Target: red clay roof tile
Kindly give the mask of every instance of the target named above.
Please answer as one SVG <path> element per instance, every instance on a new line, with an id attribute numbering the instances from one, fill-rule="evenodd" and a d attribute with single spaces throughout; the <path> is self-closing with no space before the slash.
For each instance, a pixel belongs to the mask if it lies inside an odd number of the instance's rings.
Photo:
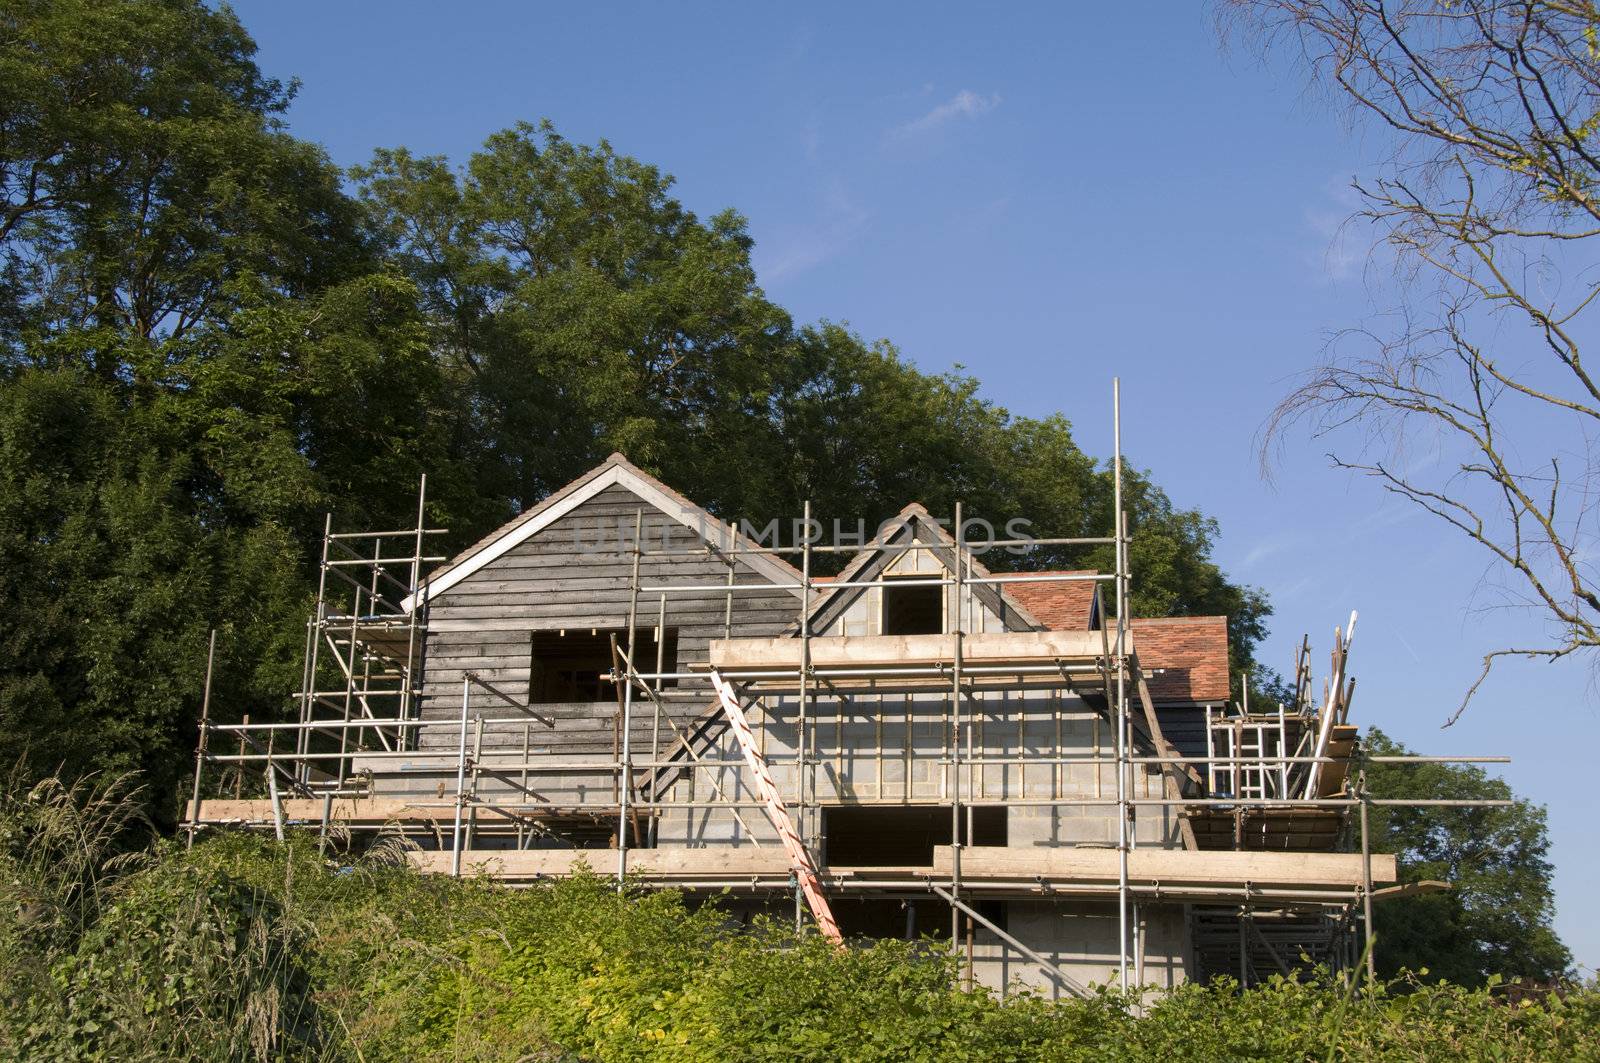
<path id="1" fill-rule="evenodd" d="M 1137 618 L 1132 621 L 1135 648 L 1142 668 L 1155 673 L 1147 682 L 1153 699 L 1158 702 L 1225 702 L 1230 695 L 1227 620 L 1223 616 L 1200 617 Z M 1090 626 L 1095 580 L 1005 584 L 1005 591 L 1051 630 L 1087 630 Z M 1082 570 L 1070 570 L 1072 574 L 1088 574 Z M 1041 574 L 1067 574 L 1061 571 Z"/>
<path id="2" fill-rule="evenodd" d="M 1220 616 L 1201 617 L 1135 618 L 1131 623 L 1135 649 L 1141 668 L 1157 672 L 1147 681 L 1152 699 L 1158 702 L 1223 702 L 1230 696 L 1227 620 Z"/>
<path id="3" fill-rule="evenodd" d="M 1066 581 L 1005 583 L 1001 585 L 1007 594 L 1050 630 L 1089 630 L 1096 580 L 1081 579 Z M 1092 575 L 1094 570 L 1053 570 L 1028 574 L 1033 575 Z"/>

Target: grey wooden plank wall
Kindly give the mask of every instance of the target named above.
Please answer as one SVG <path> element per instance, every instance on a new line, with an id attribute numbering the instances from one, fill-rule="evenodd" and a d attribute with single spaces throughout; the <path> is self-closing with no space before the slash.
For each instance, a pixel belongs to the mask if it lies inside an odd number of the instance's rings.
<path id="1" fill-rule="evenodd" d="M 1187 757 L 1203 757 L 1207 756 L 1206 721 L 1205 708 L 1196 706 L 1158 705 L 1157 718 L 1165 737 L 1177 750 L 1179 755 Z M 1205 765 L 1192 765 L 1204 775 Z"/>
<path id="2" fill-rule="evenodd" d="M 701 537 L 619 485 L 611 486 L 430 601 L 421 712 L 426 720 L 458 720 L 463 672 L 472 670 L 516 698 L 527 699 L 533 631 L 623 629 L 627 625 L 630 596 L 631 546 L 635 516 L 642 508 L 645 550 L 701 548 Z M 617 707 L 613 704 L 558 704 L 540 709 L 558 720 L 555 731 L 535 725 L 531 738 L 533 748 L 556 754 L 611 754 Z M 724 637 L 726 595 L 715 591 L 668 594 L 665 625 L 677 632 L 677 665 L 707 660 L 709 640 Z M 798 618 L 798 592 L 776 588 L 733 595 L 733 635 L 754 637 L 775 635 Z M 727 580 L 727 565 L 719 557 L 641 558 L 640 585 L 719 585 Z M 652 704 L 636 695 L 632 739 L 637 755 L 647 756 L 655 723 Z M 712 702 L 708 686 L 698 682 L 689 689 L 705 693 L 699 697 L 673 696 L 667 703 L 680 726 L 698 716 Z M 523 726 L 516 723 L 485 727 L 486 747 L 522 746 Z M 487 718 L 516 716 L 515 710 L 475 687 L 470 710 Z M 434 726 L 423 730 L 423 749 L 454 748 L 459 734 L 452 727 Z M 639 595 L 637 624 L 641 630 L 653 628 L 660 609 L 660 595 Z M 741 584 L 770 582 L 758 572 L 741 562 L 735 578 Z M 661 724 L 662 750 L 668 749 L 672 731 Z M 654 671 L 654 660 L 640 661 L 641 670 Z"/>

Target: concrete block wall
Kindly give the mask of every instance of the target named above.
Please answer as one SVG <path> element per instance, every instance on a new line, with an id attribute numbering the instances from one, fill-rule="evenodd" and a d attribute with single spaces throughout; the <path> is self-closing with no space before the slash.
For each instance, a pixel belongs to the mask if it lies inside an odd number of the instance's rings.
<path id="1" fill-rule="evenodd" d="M 1118 913 L 1115 903 L 1041 900 L 1006 900 L 1005 904 L 1006 932 L 1046 958 L 1081 985 L 1116 984 L 1118 977 Z M 1130 983 L 1142 972 L 1142 984 L 1169 991 L 1186 979 L 1188 940 L 1186 913 L 1182 905 L 1143 905 L 1138 908 L 1142 960 L 1129 969 Z M 1055 998 L 1065 995 L 1058 982 L 1041 971 L 1037 964 L 980 926 L 974 935 L 974 977 L 978 983 L 1001 994 L 1022 986 Z"/>
<path id="2" fill-rule="evenodd" d="M 1119 972 L 1118 911 L 1115 902 L 1042 899 L 1000 899 L 1003 923 L 1007 933 L 1044 957 L 1081 986 L 1117 985 Z M 1139 946 L 1130 958 L 1129 981 L 1157 994 L 1174 989 L 1188 979 L 1192 966 L 1187 907 L 1179 904 L 1145 904 L 1130 908 L 1130 931 L 1137 927 Z M 1002 997 L 1026 990 L 1054 1000 L 1071 996 L 1058 980 L 1043 971 L 1036 962 L 980 925 L 973 935 L 973 973 L 975 982 Z M 745 922 L 761 913 L 773 918 L 790 918 L 794 905 L 786 899 L 763 903 L 745 898 L 719 901 L 734 922 Z M 938 930 L 946 930 L 949 921 L 941 918 Z M 956 953 L 965 961 L 964 941 Z M 933 947 L 948 947 L 942 941 Z"/>
<path id="3" fill-rule="evenodd" d="M 936 694 L 863 696 L 846 699 L 841 711 L 834 699 L 821 698 L 811 704 L 807 729 L 814 765 L 809 783 L 819 804 L 942 804 L 951 801 L 955 770 L 947 763 L 948 699 Z M 1118 835 L 1114 765 L 1088 763 L 963 765 L 961 788 L 963 802 L 1008 806 L 1009 846 L 1016 848 L 1115 844 Z M 987 694 L 971 713 L 975 749 L 992 758 L 1112 756 L 1112 735 L 1103 718 L 1077 696 L 1054 692 Z M 774 780 L 791 809 L 799 807 L 800 781 L 796 758 L 799 706 L 794 698 L 768 698 L 751 720 Z M 741 751 L 731 734 L 725 734 L 669 793 L 668 801 L 708 801 L 716 797 L 710 783 L 714 778 L 725 797 L 752 794 Z M 726 810 L 700 809 L 662 813 L 660 844 L 689 845 L 735 844 L 745 833 Z M 1176 847 L 1179 843 L 1174 810 L 1146 805 L 1135 810 L 1136 845 Z M 1162 798 L 1162 776 L 1136 767 L 1133 776 L 1135 798 Z M 750 808 L 743 817 L 752 828 L 761 811 Z M 802 824 L 806 837 L 815 824 Z"/>

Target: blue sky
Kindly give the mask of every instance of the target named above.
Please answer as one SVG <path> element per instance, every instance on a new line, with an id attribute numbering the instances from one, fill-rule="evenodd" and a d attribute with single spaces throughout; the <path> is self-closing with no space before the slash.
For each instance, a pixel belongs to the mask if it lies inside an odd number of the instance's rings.
<path id="1" fill-rule="evenodd" d="M 1486 650 L 1541 634 L 1533 618 L 1503 608 L 1486 584 L 1483 555 L 1373 487 L 1327 467 L 1325 445 L 1297 436 L 1270 483 L 1260 476 L 1254 448 L 1264 421 L 1297 372 L 1311 366 L 1329 330 L 1361 322 L 1375 311 L 1361 244 L 1336 235 L 1352 201 L 1347 186 L 1381 147 L 1282 66 L 1261 64 L 1247 45 L 1223 50 L 1206 11 L 1175 7 L 1154 18 L 1148 5 L 1021 5 L 977 11 L 969 5 L 727 5 L 339 4 L 254 0 L 235 4 L 271 74 L 304 80 L 290 125 L 348 166 L 389 145 L 461 160 L 493 130 L 547 116 L 572 140 L 602 139 L 677 176 L 681 201 L 704 216 L 732 206 L 748 217 L 762 286 L 800 320 L 842 320 L 869 338 L 887 338 L 929 372 L 961 365 L 983 381 L 985 395 L 1021 415 L 1067 414 L 1088 452 L 1110 453 L 1110 378 L 1123 378 L 1126 450 L 1183 506 L 1199 507 L 1222 523 L 1219 558 L 1230 575 L 1269 590 L 1277 610 L 1263 658 L 1286 669 L 1299 634 L 1310 631 L 1319 663 L 1351 608 L 1361 611 L 1351 669 L 1360 681 L 1353 715 L 1429 753 L 1513 755 L 1503 774 L 1519 792 L 1549 806 L 1563 936 L 1586 967 L 1600 966 L 1600 928 L 1582 918 L 1600 857 L 1587 807 L 1600 727 L 1590 664 L 1507 664 L 1491 678 L 1461 723 L 1441 732 Z"/>

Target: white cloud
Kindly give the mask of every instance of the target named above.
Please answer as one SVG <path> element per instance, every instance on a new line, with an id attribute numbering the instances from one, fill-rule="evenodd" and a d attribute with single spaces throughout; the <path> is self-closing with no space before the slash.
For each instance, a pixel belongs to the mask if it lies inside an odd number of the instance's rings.
<path id="1" fill-rule="evenodd" d="M 1253 569 L 1267 559 L 1282 552 L 1287 548 L 1287 544 L 1282 537 L 1270 537 L 1256 543 L 1252 548 L 1248 550 L 1237 566 L 1237 571 L 1243 572 Z"/>
<path id="2" fill-rule="evenodd" d="M 1272 587 L 1272 598 L 1274 602 L 1278 603 L 1300 599 L 1304 597 L 1315 597 L 1309 593 L 1317 589 L 1319 582 L 1316 576 L 1309 574 L 1291 580 L 1284 580 L 1274 583 Z"/>
<path id="3" fill-rule="evenodd" d="M 804 272 L 832 258 L 850 246 L 865 228 L 870 218 L 870 213 L 841 181 L 832 178 L 823 188 L 819 213 L 805 226 L 793 226 L 777 234 L 768 251 L 758 242 L 757 249 L 758 274 L 763 281 L 780 281 Z"/>
<path id="4" fill-rule="evenodd" d="M 1420 666 L 1426 664 L 1412 645 L 1405 637 L 1399 626 L 1385 625 L 1389 628 L 1389 633 L 1396 637 L 1397 639 Z"/>
<path id="5" fill-rule="evenodd" d="M 800 144 L 805 157 L 809 162 L 816 162 L 819 158 L 823 141 L 822 129 L 820 116 L 813 111 L 800 133 Z"/>
<path id="6" fill-rule="evenodd" d="M 935 107 L 917 119 L 894 129 L 893 135 L 898 138 L 908 137 L 932 131 L 954 120 L 964 118 L 976 118 L 993 110 L 1002 101 L 999 93 L 984 95 L 963 89 L 949 100 Z"/>
<path id="7" fill-rule="evenodd" d="M 1356 217 L 1363 203 L 1347 177 L 1332 177 L 1324 186 L 1318 200 L 1305 209 L 1305 221 L 1316 242 L 1316 249 L 1306 256 L 1309 263 L 1322 279 L 1335 282 L 1345 281 L 1357 275 L 1378 248 L 1372 243 L 1373 232 Z"/>

